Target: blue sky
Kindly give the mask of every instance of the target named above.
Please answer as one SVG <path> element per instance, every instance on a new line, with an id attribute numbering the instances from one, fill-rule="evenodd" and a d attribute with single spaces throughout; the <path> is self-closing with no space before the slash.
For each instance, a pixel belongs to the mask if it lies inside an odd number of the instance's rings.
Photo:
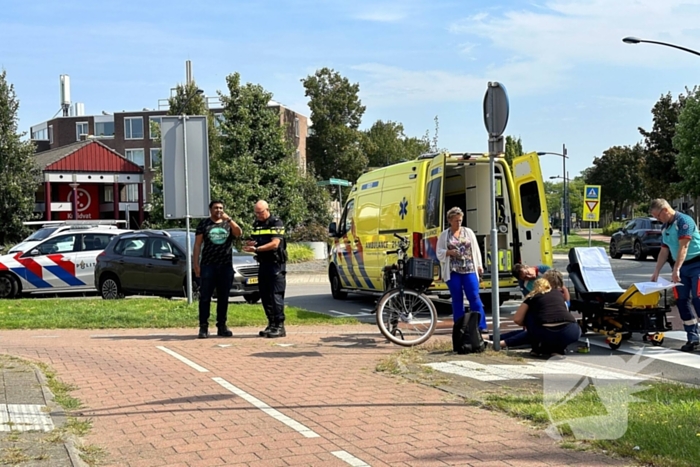
<path id="1" fill-rule="evenodd" d="M 184 60 L 192 60 L 195 80 L 211 97 L 224 88 L 226 75 L 239 71 L 244 82 L 258 83 L 274 94 L 274 99 L 305 115 L 310 115 L 300 80 L 322 67 L 331 67 L 360 86 L 360 96 L 367 109 L 362 122 L 365 129 L 378 119 L 402 122 L 409 137 L 434 132 L 434 116 L 439 118 L 439 146 L 454 151 L 485 151 L 488 147 L 481 106 L 488 81 L 499 81 L 507 87 L 511 110 L 506 134 L 521 137 L 526 150 L 561 152 L 565 143 L 570 157 L 567 167 L 572 178 L 610 146 L 634 144 L 641 139 L 636 127 L 651 128 L 651 108 L 661 95 L 670 92 L 675 96 L 700 82 L 700 57 L 667 47 L 648 44 L 626 45 L 620 40 L 627 35 L 700 49 L 700 0 L 601 0 L 487 1 L 396 0 L 315 1 L 311 0 L 247 1 L 82 1 L 2 0 L 0 19 L 0 68 L 5 69 L 20 101 L 20 128 L 27 132 L 31 125 L 50 119 L 59 109 L 59 74 L 71 75 L 72 102 L 83 102 L 87 114 L 156 107 L 184 77 Z M 548 156 L 541 159 L 545 177 L 562 175 L 561 157 Z"/>

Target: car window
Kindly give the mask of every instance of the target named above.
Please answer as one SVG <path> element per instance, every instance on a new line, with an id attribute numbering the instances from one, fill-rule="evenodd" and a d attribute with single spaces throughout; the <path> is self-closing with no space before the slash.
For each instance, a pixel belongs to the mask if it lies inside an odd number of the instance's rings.
<path id="1" fill-rule="evenodd" d="M 651 223 L 651 229 L 654 230 L 662 230 L 663 224 L 663 223 L 657 220 L 652 220 Z"/>
<path id="2" fill-rule="evenodd" d="M 40 244 L 36 247 L 42 255 L 60 253 L 66 253 L 74 251 L 77 235 L 74 234 L 70 235 L 60 235 L 49 239 Z"/>
<path id="3" fill-rule="evenodd" d="M 138 237 L 140 238 L 133 238 L 123 239 L 119 241 L 115 247 L 115 253 L 125 256 L 134 257 L 139 257 L 144 255 L 145 248 L 146 242 L 146 238 Z"/>
<path id="4" fill-rule="evenodd" d="M 25 241 L 41 241 L 46 239 L 50 237 L 57 229 L 57 227 L 45 227 L 47 228 L 42 228 L 37 231 L 28 237 Z"/>
<path id="5" fill-rule="evenodd" d="M 171 245 L 169 241 L 164 238 L 152 238 L 149 244 L 148 251 L 148 255 L 150 258 L 161 259 L 163 254 L 172 254 L 173 250 Z"/>
<path id="6" fill-rule="evenodd" d="M 625 229 L 629 230 L 633 230 L 635 226 L 635 222 L 634 220 L 630 222 L 625 226 Z"/>
<path id="7" fill-rule="evenodd" d="M 114 235 L 94 233 L 96 234 L 83 234 L 83 251 L 103 250 L 107 245 L 110 241 L 113 236 Z"/>

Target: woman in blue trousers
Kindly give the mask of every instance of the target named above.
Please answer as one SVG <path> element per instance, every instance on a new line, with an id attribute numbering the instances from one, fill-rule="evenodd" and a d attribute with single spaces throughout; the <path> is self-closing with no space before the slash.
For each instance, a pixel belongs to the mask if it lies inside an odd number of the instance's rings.
<path id="1" fill-rule="evenodd" d="M 464 299 L 465 293 L 469 302 L 470 310 L 480 314 L 480 322 L 479 326 L 482 331 L 487 331 L 484 309 L 479 294 L 479 279 L 483 272 L 483 266 L 481 254 L 476 237 L 473 231 L 467 227 L 462 226 L 463 212 L 459 207 L 453 207 L 447 213 L 447 219 L 450 227 L 443 231 L 438 238 L 436 249 L 437 256 L 441 263 L 442 279 L 447 283 L 451 296 L 453 318 L 455 323 L 465 314 Z"/>

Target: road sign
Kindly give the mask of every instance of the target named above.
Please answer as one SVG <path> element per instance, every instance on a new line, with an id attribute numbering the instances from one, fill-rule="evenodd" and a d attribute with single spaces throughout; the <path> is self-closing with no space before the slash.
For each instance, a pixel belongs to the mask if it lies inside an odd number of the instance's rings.
<path id="1" fill-rule="evenodd" d="M 350 181 L 341 179 L 331 178 L 329 180 L 329 184 L 331 185 L 344 186 L 351 186 L 352 184 Z"/>
<path id="2" fill-rule="evenodd" d="M 489 82 L 484 99 L 483 108 L 484 121 L 488 133 L 491 138 L 497 138 L 501 136 L 505 130 L 509 116 L 509 103 L 506 91 L 504 86 L 497 82 Z"/>
<path id="3" fill-rule="evenodd" d="M 594 222 L 599 221 L 600 213 L 600 185 L 585 185 L 584 190 L 584 204 L 583 221 Z"/>

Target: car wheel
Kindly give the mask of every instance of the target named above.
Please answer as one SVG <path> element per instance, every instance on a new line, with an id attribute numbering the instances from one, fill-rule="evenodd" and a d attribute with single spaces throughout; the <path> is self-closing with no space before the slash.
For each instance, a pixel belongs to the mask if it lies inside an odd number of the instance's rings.
<path id="1" fill-rule="evenodd" d="M 19 285 L 17 279 L 10 274 L 6 273 L 1 275 L 0 276 L 0 299 L 8 299 L 15 298 L 19 289 Z"/>
<path id="2" fill-rule="evenodd" d="M 622 257 L 622 253 L 618 252 L 617 246 L 615 240 L 611 240 L 609 246 L 609 251 L 610 257 L 615 259 L 619 259 Z"/>
<path id="3" fill-rule="evenodd" d="M 100 293 L 103 299 L 107 300 L 125 298 L 119 281 L 115 276 L 110 275 L 101 279 L 100 284 Z"/>
<path id="4" fill-rule="evenodd" d="M 646 260 L 647 254 L 643 251 L 640 243 L 636 242 L 634 245 L 634 256 L 635 260 L 639 261 L 643 261 Z"/>
<path id="5" fill-rule="evenodd" d="M 333 298 L 339 300 L 343 300 L 347 298 L 347 292 L 341 291 L 341 284 L 337 270 L 333 266 L 329 273 L 329 278 L 331 285 L 331 290 Z"/>
<path id="6" fill-rule="evenodd" d="M 244 295 L 243 297 L 245 301 L 249 304 L 253 304 L 257 303 L 260 299 L 260 295 L 257 291 L 253 293 Z"/>

